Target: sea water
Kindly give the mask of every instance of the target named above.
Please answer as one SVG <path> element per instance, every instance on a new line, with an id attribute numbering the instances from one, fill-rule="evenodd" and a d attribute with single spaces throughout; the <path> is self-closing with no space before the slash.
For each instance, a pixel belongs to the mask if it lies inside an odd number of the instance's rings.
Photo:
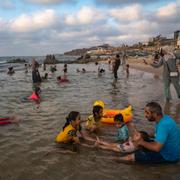
<path id="1" fill-rule="evenodd" d="M 124 70 L 120 68 L 118 72 L 119 79 L 115 84 L 113 81 L 113 76 L 112 72 L 108 70 L 108 63 L 102 63 L 102 67 L 107 71 L 99 77 L 97 71 L 98 67 L 93 63 L 88 64 L 68 64 L 68 75 L 69 83 L 57 83 L 56 77 L 63 74 L 63 64 L 57 65 L 57 71 L 45 82 L 41 83 L 42 94 L 41 92 L 42 102 L 38 105 L 32 102 L 21 102 L 21 97 L 28 97 L 32 92 L 32 78 L 31 71 L 26 74 L 22 63 L 17 66 L 22 67 L 11 76 L 7 75 L 4 71 L 0 73 L 0 104 L 1 116 L 14 114 L 22 119 L 18 125 L 12 124 L 0 127 L 0 180 L 61 180 L 85 180 L 90 180 L 94 179 L 99 180 L 132 179 L 136 180 L 143 179 L 147 180 L 166 179 L 180 179 L 180 164 L 153 165 L 127 164 L 113 160 L 114 156 L 118 158 L 119 154 L 95 148 L 80 147 L 79 153 L 73 154 L 69 154 L 53 153 L 57 148 L 55 144 L 55 138 L 65 123 L 65 119 L 69 112 L 73 110 L 81 113 L 82 119 L 86 119 L 92 112 L 92 105 L 95 100 L 103 100 L 105 103 L 105 108 L 122 109 L 131 104 L 133 108 L 134 122 L 139 130 L 144 130 L 148 132 L 153 132 L 154 125 L 146 120 L 144 116 L 144 107 L 148 101 L 156 101 L 161 104 L 165 112 L 171 115 L 180 126 L 180 107 L 174 90 L 172 88 L 173 101 L 168 104 L 164 102 L 162 79 L 154 79 L 154 75 L 147 73 L 131 69 L 128 78 Z M 108 141 L 112 141 L 113 136 L 116 132 L 116 128 L 112 126 L 107 126 L 103 125 L 101 137 Z M 84 73 L 77 73 L 76 68 L 80 69 L 84 68 L 90 72 Z M 40 70 L 41 76 L 45 73 L 41 67 Z M 46 73 L 50 69 L 48 65 Z"/>

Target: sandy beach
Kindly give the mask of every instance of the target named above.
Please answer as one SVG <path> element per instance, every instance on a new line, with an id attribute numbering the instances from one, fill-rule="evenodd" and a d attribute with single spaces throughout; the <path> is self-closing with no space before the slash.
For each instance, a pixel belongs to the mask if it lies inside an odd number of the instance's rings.
<path id="1" fill-rule="evenodd" d="M 163 68 L 164 67 L 156 68 L 155 68 L 151 66 L 144 63 L 144 59 L 148 64 L 151 63 L 152 63 L 152 56 L 147 56 L 149 57 L 137 57 L 139 58 L 129 57 L 127 59 L 127 64 L 131 65 L 130 66 L 130 68 L 137 69 L 141 71 L 144 71 L 149 73 L 153 73 L 158 76 L 162 74 Z M 180 65 L 178 65 L 178 68 L 180 72 Z"/>

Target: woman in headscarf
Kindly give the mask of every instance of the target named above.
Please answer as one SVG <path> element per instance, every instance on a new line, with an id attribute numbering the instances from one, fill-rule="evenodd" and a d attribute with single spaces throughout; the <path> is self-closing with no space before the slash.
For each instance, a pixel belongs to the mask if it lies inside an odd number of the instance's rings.
<path id="1" fill-rule="evenodd" d="M 169 46 L 165 46 L 161 48 L 160 53 L 160 57 L 159 61 L 155 63 L 154 62 L 150 65 L 156 68 L 163 66 L 163 74 L 164 88 L 164 92 L 166 100 L 167 101 L 169 101 L 171 98 L 170 87 L 171 83 L 172 83 L 176 91 L 178 97 L 180 100 L 180 90 L 179 77 L 179 73 L 178 68 L 177 61 L 179 57 L 176 56 L 178 55 L 173 52 L 173 48 Z"/>

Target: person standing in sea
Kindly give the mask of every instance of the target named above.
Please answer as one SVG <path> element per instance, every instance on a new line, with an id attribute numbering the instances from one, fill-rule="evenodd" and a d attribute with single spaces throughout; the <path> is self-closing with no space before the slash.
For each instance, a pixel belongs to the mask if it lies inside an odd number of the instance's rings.
<path id="1" fill-rule="evenodd" d="M 125 51 L 123 51 L 121 55 L 121 64 L 123 68 L 123 70 L 126 70 L 126 66 L 127 68 L 126 64 L 127 56 Z"/>
<path id="2" fill-rule="evenodd" d="M 118 77 L 117 72 L 121 63 L 121 62 L 119 54 L 117 54 L 115 60 L 114 64 L 113 69 L 114 78 L 117 79 Z"/>
<path id="3" fill-rule="evenodd" d="M 39 68 L 39 64 L 34 58 L 32 61 L 32 79 L 33 83 L 41 83 L 42 80 L 38 69 Z"/>

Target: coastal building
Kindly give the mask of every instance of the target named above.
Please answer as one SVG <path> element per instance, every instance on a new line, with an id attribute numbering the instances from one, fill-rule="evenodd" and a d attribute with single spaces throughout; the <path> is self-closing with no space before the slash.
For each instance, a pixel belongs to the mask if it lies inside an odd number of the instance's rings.
<path id="1" fill-rule="evenodd" d="M 92 47 L 86 52 L 89 54 L 97 54 L 101 55 L 102 54 L 106 54 L 111 53 L 111 51 L 112 47 L 108 44 L 103 44 L 103 45 Z"/>
<path id="2" fill-rule="evenodd" d="M 174 46 L 174 39 L 172 38 L 162 37 L 164 36 L 159 35 L 155 37 L 149 39 L 148 45 L 153 46 L 154 46 L 158 47 L 167 45 L 172 46 Z"/>

